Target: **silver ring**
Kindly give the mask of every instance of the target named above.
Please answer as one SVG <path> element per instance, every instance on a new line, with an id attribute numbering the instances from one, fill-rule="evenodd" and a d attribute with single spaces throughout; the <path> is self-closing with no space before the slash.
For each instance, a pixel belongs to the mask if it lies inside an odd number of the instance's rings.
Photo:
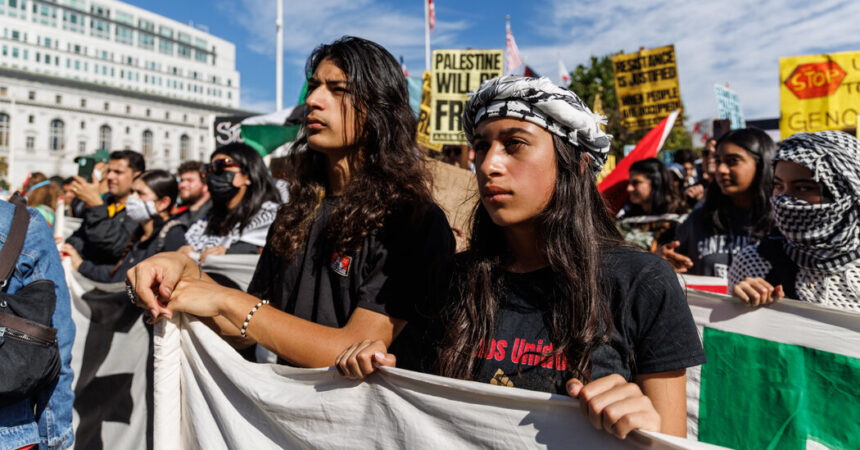
<path id="1" fill-rule="evenodd" d="M 129 283 L 126 283 L 126 292 L 130 301 L 132 305 L 137 306 L 136 297 L 133 286 Z"/>

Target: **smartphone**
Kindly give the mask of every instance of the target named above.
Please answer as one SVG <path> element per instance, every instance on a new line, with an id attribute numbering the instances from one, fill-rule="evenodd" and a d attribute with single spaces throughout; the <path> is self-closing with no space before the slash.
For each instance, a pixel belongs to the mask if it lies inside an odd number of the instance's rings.
<path id="1" fill-rule="evenodd" d="M 78 158 L 78 176 L 85 178 L 88 182 L 92 182 L 92 175 L 95 163 L 95 160 L 90 158 Z"/>

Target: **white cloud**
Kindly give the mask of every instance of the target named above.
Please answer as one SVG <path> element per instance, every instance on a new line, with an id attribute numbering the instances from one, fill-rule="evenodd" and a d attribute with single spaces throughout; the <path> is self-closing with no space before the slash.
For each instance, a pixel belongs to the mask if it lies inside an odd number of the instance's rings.
<path id="1" fill-rule="evenodd" d="M 249 87 L 243 86 L 241 88 L 240 99 L 240 107 L 242 110 L 264 114 L 275 111 L 276 106 L 274 96 L 272 96 L 270 92 L 264 91 Z"/>
<path id="2" fill-rule="evenodd" d="M 856 50 L 860 50 L 857 20 L 860 15 L 860 2 L 855 0 L 811 2 L 789 1 L 754 2 L 741 0 L 729 0 L 721 2 L 687 2 L 606 0 L 592 3 L 555 0 L 545 12 L 535 17 L 530 25 L 549 44 L 536 46 L 520 46 L 520 52 L 537 72 L 557 78 L 557 61 L 560 55 L 570 69 L 587 61 L 591 55 L 600 56 L 620 50 L 634 51 L 641 46 L 648 48 L 675 43 L 682 96 L 689 119 L 696 120 L 717 115 L 712 84 L 728 82 L 739 93 L 746 118 L 770 118 L 779 116 L 779 57 Z"/>
<path id="3" fill-rule="evenodd" d="M 404 55 L 408 66 L 423 63 L 424 35 L 424 23 L 423 10 L 416 10 L 414 14 L 403 13 L 401 8 L 394 10 L 373 0 L 314 0 L 309 2 L 285 1 L 284 22 L 284 37 L 285 63 L 301 67 L 309 53 L 319 44 L 329 42 L 343 35 L 355 35 L 374 41 L 384 46 L 395 56 Z M 248 50 L 274 58 L 276 4 L 271 0 L 241 0 L 237 2 L 223 2 L 218 5 L 219 9 L 234 17 L 238 24 L 249 32 Z M 454 41 L 458 31 L 465 29 L 467 25 L 465 21 L 437 21 L 433 39 L 434 46 L 451 45 Z"/>

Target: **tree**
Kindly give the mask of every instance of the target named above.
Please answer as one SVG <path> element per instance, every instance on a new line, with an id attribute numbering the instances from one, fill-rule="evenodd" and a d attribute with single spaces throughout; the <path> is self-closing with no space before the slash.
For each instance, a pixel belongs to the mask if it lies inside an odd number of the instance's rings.
<path id="1" fill-rule="evenodd" d="M 610 152 L 620 159 L 623 155 L 624 145 L 635 144 L 646 134 L 648 130 L 633 131 L 625 129 L 621 125 L 618 100 L 615 89 L 614 73 L 612 65 L 612 57 L 622 52 L 617 52 L 600 57 L 591 56 L 588 66 L 580 64 L 571 72 L 571 82 L 568 88 L 574 92 L 589 106 L 593 107 L 596 97 L 600 94 L 603 112 L 607 119 L 606 132 L 613 136 L 612 146 Z M 682 125 L 687 118 L 682 110 L 681 115 L 664 144 L 663 150 L 675 150 L 685 148 L 692 148 L 692 139 L 690 135 Z"/>

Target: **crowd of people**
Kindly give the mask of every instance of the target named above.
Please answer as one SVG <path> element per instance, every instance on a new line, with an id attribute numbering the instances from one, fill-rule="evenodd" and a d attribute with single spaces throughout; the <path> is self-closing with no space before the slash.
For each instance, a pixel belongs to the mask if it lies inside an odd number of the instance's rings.
<path id="1" fill-rule="evenodd" d="M 434 201 L 423 153 L 415 144 L 416 119 L 409 106 L 407 85 L 398 62 L 381 46 L 360 38 L 346 37 L 316 48 L 308 60 L 308 114 L 285 179 L 274 179 L 256 150 L 238 142 L 215 149 L 208 162 L 184 162 L 175 173 L 146 169 L 142 155 L 130 150 L 94 153 L 94 175 L 53 182 L 42 174 L 33 174 L 25 187 L 28 202 L 51 226 L 56 223 L 57 199 L 64 196 L 67 215 L 81 218 L 81 227 L 59 246 L 76 271 L 96 281 L 127 281 L 129 299 L 156 321 L 180 311 L 198 316 L 239 350 L 259 345 L 277 354 L 279 363 L 302 367 L 336 366 L 345 376 L 362 378 L 383 366 L 398 366 L 444 376 L 569 395 L 579 399 L 593 426 L 623 438 L 634 428 L 686 435 L 686 368 L 705 363 L 704 351 L 676 272 L 727 278 L 729 292 L 754 307 L 785 297 L 860 312 L 860 141 L 843 132 L 800 133 L 777 144 L 765 132 L 752 128 L 733 130 L 708 143 L 701 152 L 675 151 L 671 165 L 652 157 L 630 165 L 626 205 L 612 218 L 595 186 L 612 142 L 595 115 L 576 94 L 545 79 L 508 76 L 486 81 L 468 102 L 462 121 L 469 144 L 467 165 L 461 149 L 446 148 L 445 159 L 474 171 L 479 191 L 466 251 L 455 254 L 455 240 L 445 214 Z M 227 254 L 260 254 L 256 270 L 247 291 L 218 282 L 200 267 L 208 256 Z"/>

